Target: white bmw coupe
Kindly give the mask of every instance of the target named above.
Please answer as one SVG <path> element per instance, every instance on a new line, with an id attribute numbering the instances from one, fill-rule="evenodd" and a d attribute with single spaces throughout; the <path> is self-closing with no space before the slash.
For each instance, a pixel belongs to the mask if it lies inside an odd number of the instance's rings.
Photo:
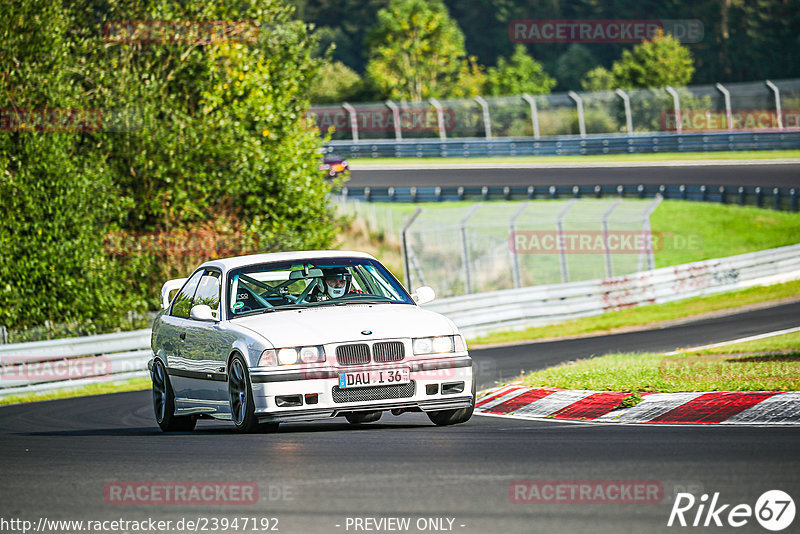
<path id="1" fill-rule="evenodd" d="M 316 251 L 252 255 L 205 262 L 186 279 L 170 280 L 162 286 L 162 310 L 154 321 L 151 341 L 154 357 L 148 364 L 152 376 L 154 409 L 157 423 L 163 431 L 193 430 L 199 417 L 231 420 L 240 432 L 274 431 L 280 422 L 318 420 L 344 416 L 352 425 L 377 421 L 383 413 L 424 412 L 437 425 L 461 424 L 471 418 L 476 398 L 472 362 L 463 338 L 451 320 L 418 306 L 433 299 L 433 289 L 423 286 L 411 295 L 385 267 L 369 254 L 354 252 Z"/>

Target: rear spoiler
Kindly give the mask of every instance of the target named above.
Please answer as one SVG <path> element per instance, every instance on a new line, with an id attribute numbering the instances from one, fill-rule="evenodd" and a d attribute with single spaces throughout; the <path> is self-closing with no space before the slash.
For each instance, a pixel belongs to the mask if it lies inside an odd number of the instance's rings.
<path id="1" fill-rule="evenodd" d="M 161 305 L 162 309 L 166 309 L 170 306 L 170 302 L 169 293 L 173 290 L 179 290 L 188 279 L 189 278 L 180 278 L 167 281 L 161 288 Z"/>

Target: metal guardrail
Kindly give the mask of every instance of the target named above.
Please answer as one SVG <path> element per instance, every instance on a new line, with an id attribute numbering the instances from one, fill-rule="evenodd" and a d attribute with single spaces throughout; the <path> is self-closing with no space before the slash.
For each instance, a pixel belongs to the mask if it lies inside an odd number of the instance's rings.
<path id="1" fill-rule="evenodd" d="M 354 200 L 373 202 L 428 202 L 451 201 L 534 200 L 573 198 L 653 198 L 659 195 L 665 199 L 676 199 L 756 206 L 798 212 L 798 191 L 794 188 L 775 188 L 690 185 L 660 185 L 640 184 L 636 185 L 571 185 L 531 186 L 421 187 L 344 187 L 335 196 L 339 201 Z"/>
<path id="2" fill-rule="evenodd" d="M 771 283 L 800 279 L 800 244 L 763 251 L 658 269 L 610 279 L 529 287 L 442 299 L 425 306 L 451 318 L 467 336 L 476 336 L 493 330 L 545 325 L 568 319 L 592 315 L 615 309 L 644 304 L 659 303 Z M 113 381 L 148 375 L 146 365 L 152 354 L 150 347 L 150 329 L 129 332 L 6 345 L 0 346 L 0 397 L 73 388 L 103 381 Z"/>
<path id="3" fill-rule="evenodd" d="M 764 251 L 662 268 L 614 278 L 504 290 L 437 300 L 424 307 L 450 317 L 466 336 L 482 335 L 495 330 L 520 329 L 551 324 L 565 320 L 598 314 L 607 311 L 645 304 L 662 303 L 766 284 L 779 283 L 800 278 L 800 244 Z"/>
<path id="4" fill-rule="evenodd" d="M 0 345 L 0 397 L 72 388 L 104 381 L 114 381 L 147 375 L 146 363 L 152 356 L 150 345 L 151 330 L 145 329 L 127 332 L 24 343 Z"/>
<path id="5" fill-rule="evenodd" d="M 538 139 L 516 137 L 494 138 L 416 139 L 390 140 L 383 139 L 354 141 L 350 140 L 330 141 L 327 149 L 343 157 L 356 158 L 394 157 L 399 158 L 525 156 L 586 155 L 633 153 L 737 151 L 744 150 L 784 150 L 800 148 L 800 130 L 779 131 L 711 132 L 701 133 L 589 134 L 584 137 L 569 135 Z"/>

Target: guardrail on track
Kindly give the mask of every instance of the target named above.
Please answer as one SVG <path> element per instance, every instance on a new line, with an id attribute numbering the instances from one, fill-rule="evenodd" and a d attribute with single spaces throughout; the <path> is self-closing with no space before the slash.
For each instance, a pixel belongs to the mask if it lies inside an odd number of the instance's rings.
<path id="1" fill-rule="evenodd" d="M 363 158 L 394 157 L 398 158 L 447 157 L 537 156 L 614 154 L 627 153 L 700 152 L 753 150 L 777 150 L 800 149 L 800 130 L 778 131 L 716 132 L 678 134 L 674 133 L 625 134 L 589 134 L 584 137 L 572 135 L 538 139 L 519 137 L 492 138 L 420 139 L 390 140 L 330 141 L 327 149 L 347 158 Z"/>
<path id="2" fill-rule="evenodd" d="M 455 297 L 435 301 L 424 307 L 449 316 L 467 336 L 479 335 L 493 330 L 545 325 L 560 321 L 643 304 L 659 303 L 800 278 L 800 244 L 775 249 L 663 268 L 608 279 L 528 287 Z M 0 397 L 77 387 L 101 381 L 118 380 L 147 375 L 147 361 L 152 357 L 149 328 L 129 332 L 24 343 L 0 345 Z"/>
<path id="3" fill-rule="evenodd" d="M 466 336 L 481 335 L 495 330 L 520 329 L 551 324 L 565 320 L 599 314 L 607 311 L 640 305 L 667 302 L 761 285 L 800 279 L 800 244 L 769 250 L 651 270 L 625 276 L 572 283 L 545 285 L 447 298 L 435 301 L 424 307 L 450 317 Z"/>
<path id="4" fill-rule="evenodd" d="M 0 398 L 15 395 L 51 391 L 64 388 L 71 388 L 105 381 L 120 380 L 147 375 L 147 362 L 152 356 L 150 345 L 151 330 L 144 329 L 127 332 L 24 343 L 0 345 Z"/>
<path id="5" fill-rule="evenodd" d="M 690 185 L 640 185 L 526 186 L 438 187 L 343 187 L 335 196 L 342 200 L 350 199 L 374 202 L 427 202 L 450 201 L 531 200 L 569 198 L 653 198 L 659 194 L 665 199 L 677 199 L 747 205 L 798 212 L 798 191 L 794 188 L 775 188 Z"/>

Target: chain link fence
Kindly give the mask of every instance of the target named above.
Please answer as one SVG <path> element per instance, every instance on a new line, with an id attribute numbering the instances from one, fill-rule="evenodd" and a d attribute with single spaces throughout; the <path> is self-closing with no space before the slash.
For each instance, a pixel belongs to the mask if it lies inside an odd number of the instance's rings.
<path id="1" fill-rule="evenodd" d="M 396 205 L 354 201 L 338 201 L 339 211 L 361 218 L 373 231 L 400 238 L 403 246 L 403 267 L 406 286 L 411 289 L 425 285 L 432 286 L 440 297 L 447 297 L 547 284 L 609 278 L 654 268 L 654 256 L 660 237 L 651 233 L 649 216 L 662 200 L 658 197 L 648 200 L 612 198 L 473 203 L 432 205 L 420 207 L 412 204 Z"/>
<path id="2" fill-rule="evenodd" d="M 465 99 L 430 99 L 419 102 L 378 102 L 313 106 L 308 113 L 322 133 L 331 133 L 331 141 L 349 141 L 475 138 L 518 137 L 546 138 L 564 135 L 627 134 L 662 132 L 680 133 L 722 131 L 797 130 L 800 126 L 800 79 L 784 80 L 644 89 L 589 92 L 566 92 L 543 95 L 519 95 Z"/>

